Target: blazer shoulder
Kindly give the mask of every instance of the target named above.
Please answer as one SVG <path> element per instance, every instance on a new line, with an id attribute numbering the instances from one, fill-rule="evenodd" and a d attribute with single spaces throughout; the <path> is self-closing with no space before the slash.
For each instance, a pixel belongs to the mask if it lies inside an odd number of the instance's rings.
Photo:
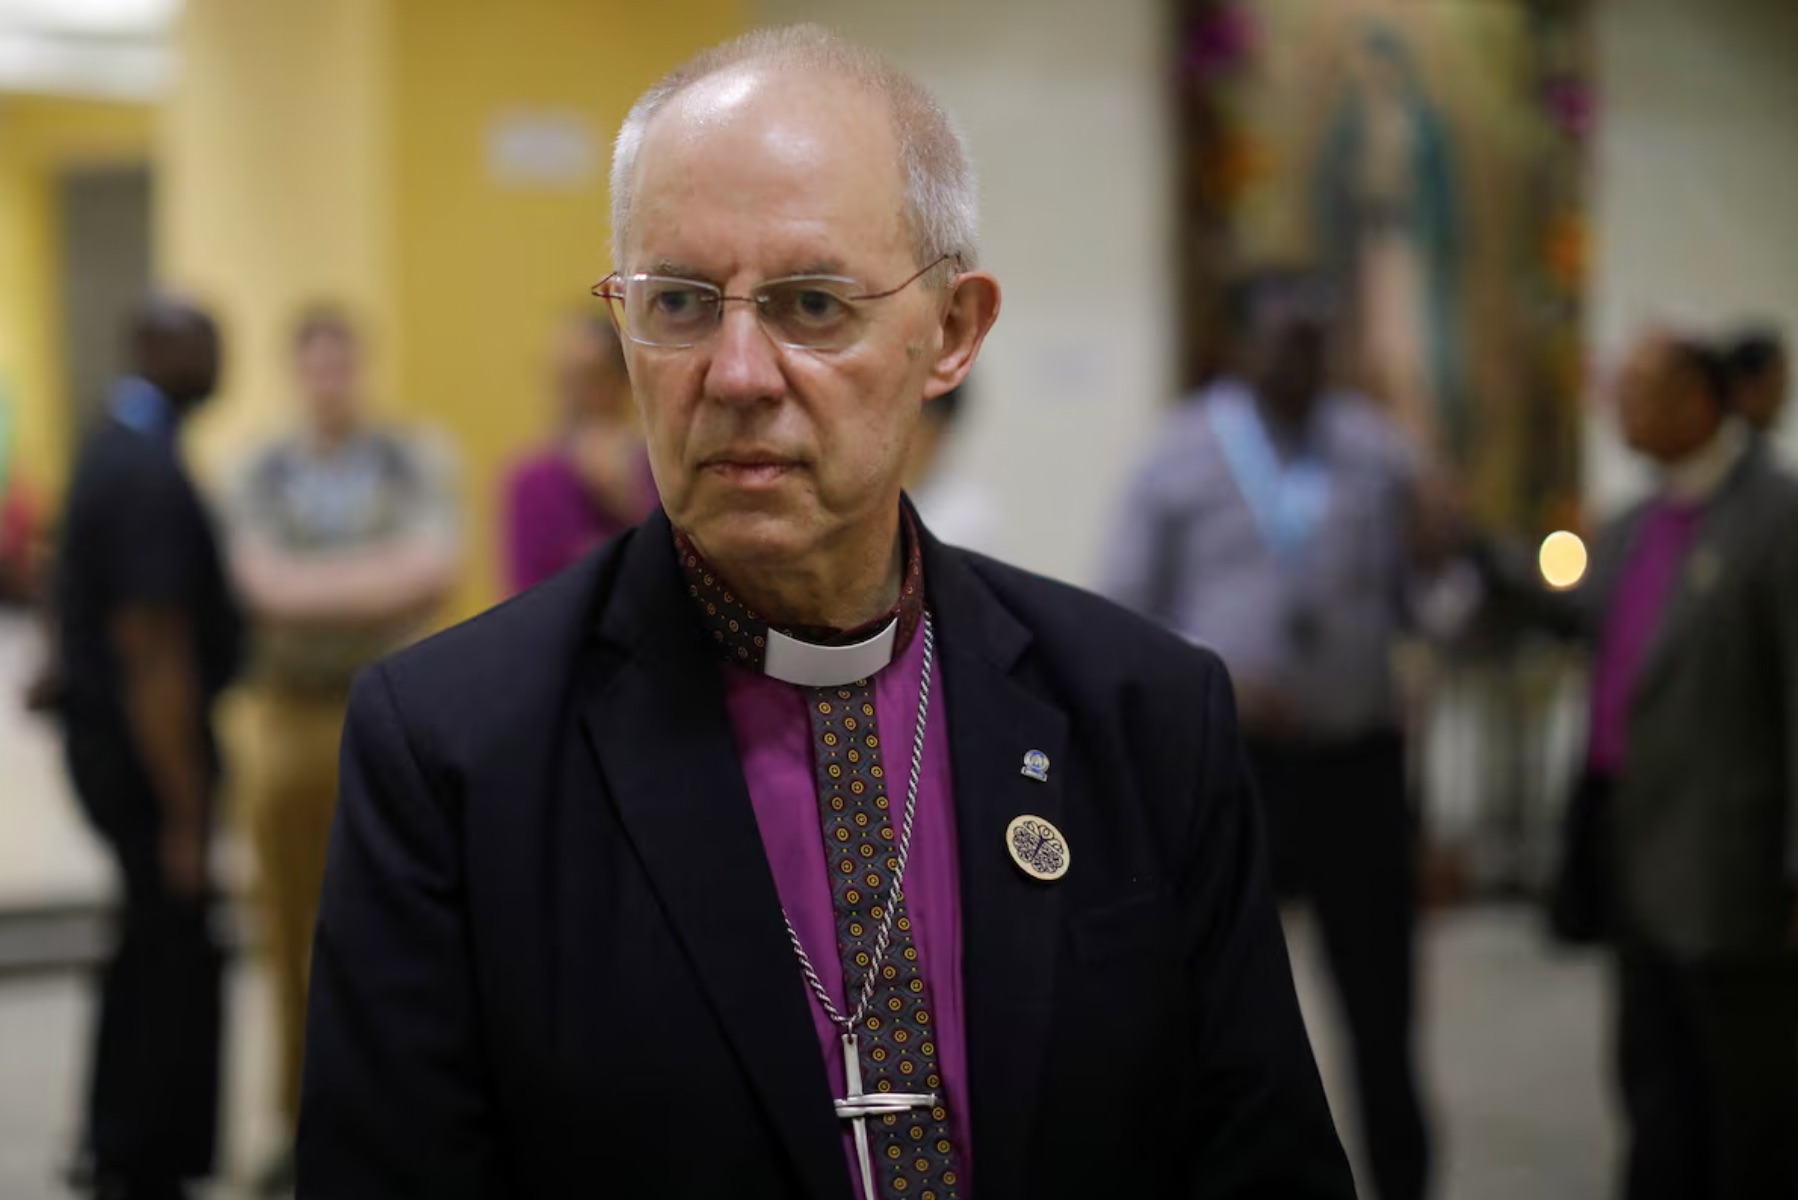
<path id="1" fill-rule="evenodd" d="M 427 718 L 436 713 L 478 718 L 497 716 L 501 710 L 531 707 L 522 701 L 548 690 L 558 695 L 606 601 L 618 558 L 631 534 L 627 533 L 545 582 L 392 655 L 369 670 L 385 674 L 397 705 L 412 719 Z"/>
<path id="2" fill-rule="evenodd" d="M 1039 651 L 1065 670 L 1075 671 L 1088 684 L 1168 688 L 1178 692 L 1205 691 L 1228 679 L 1228 672 L 1217 652 L 1186 640 L 1147 618 L 1092 592 L 968 551 L 961 551 L 967 564 L 995 596 L 1031 634 Z"/>

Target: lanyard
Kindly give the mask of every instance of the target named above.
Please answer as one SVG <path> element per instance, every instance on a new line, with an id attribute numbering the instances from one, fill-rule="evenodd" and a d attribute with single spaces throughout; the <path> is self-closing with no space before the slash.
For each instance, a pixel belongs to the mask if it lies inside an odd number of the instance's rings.
<path id="1" fill-rule="evenodd" d="M 173 407 L 162 391 L 154 385 L 139 377 L 127 376 L 119 381 L 113 390 L 110 407 L 113 417 L 125 427 L 165 445 L 173 446 L 176 422 Z"/>
<path id="2" fill-rule="evenodd" d="M 1312 450 L 1306 449 L 1286 463 L 1281 460 L 1250 395 L 1241 385 L 1229 384 L 1216 388 L 1206 402 L 1208 418 L 1233 476 L 1260 529 L 1271 555 L 1282 564 L 1291 565 L 1303 557 L 1320 531 L 1330 503 L 1329 466 Z"/>

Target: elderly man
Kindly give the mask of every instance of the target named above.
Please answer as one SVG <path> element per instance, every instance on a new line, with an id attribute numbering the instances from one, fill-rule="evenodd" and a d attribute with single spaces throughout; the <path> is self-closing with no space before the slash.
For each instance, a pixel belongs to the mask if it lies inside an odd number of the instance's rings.
<path id="1" fill-rule="evenodd" d="M 665 511 L 545 586 L 362 677 L 351 705 L 340 810 L 316 943 L 299 1162 L 302 1197 L 790 1197 L 1351 1197 L 1352 1191 L 1298 1015 L 1224 673 L 1213 658 L 1094 598 L 936 543 L 903 501 L 899 480 L 921 407 L 965 377 L 1000 307 L 997 283 L 975 268 L 973 196 L 965 153 L 942 111 L 917 85 L 857 48 L 806 28 L 755 34 L 701 56 L 644 95 L 619 135 L 613 181 L 616 274 L 599 288 L 616 309 Z"/>

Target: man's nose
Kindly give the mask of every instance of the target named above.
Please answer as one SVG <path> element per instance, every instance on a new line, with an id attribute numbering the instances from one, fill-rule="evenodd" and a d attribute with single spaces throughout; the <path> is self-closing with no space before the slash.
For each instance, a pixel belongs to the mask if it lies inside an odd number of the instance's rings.
<path id="1" fill-rule="evenodd" d="M 721 316 L 706 377 L 708 396 L 729 403 L 750 403 L 777 397 L 783 393 L 785 384 L 780 357 L 781 352 L 763 325 L 754 303 L 727 303 Z"/>

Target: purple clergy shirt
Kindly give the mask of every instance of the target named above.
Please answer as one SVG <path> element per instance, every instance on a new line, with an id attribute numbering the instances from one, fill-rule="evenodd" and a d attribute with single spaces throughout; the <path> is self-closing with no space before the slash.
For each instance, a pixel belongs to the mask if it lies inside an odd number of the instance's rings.
<path id="1" fill-rule="evenodd" d="M 846 1000 L 813 762 L 811 721 L 804 688 L 727 663 L 723 667 L 728 712 L 759 830 L 781 902 L 839 1012 L 850 1016 L 855 1004 Z M 903 882 L 906 908 L 935 1020 L 937 1059 L 959 1152 L 960 1194 L 966 1198 L 972 1173 L 962 970 L 962 941 L 957 844 L 948 741 L 948 721 L 939 661 L 933 672 L 929 717 L 911 849 Z M 921 630 L 903 652 L 874 678 L 876 714 L 896 836 L 909 782 L 923 655 Z M 846 1086 L 840 1029 L 833 1025 L 793 961 L 792 984 L 806 995 L 834 1096 L 843 1097 Z M 852 1179 L 860 1179 L 849 1123 L 843 1122 L 843 1143 Z"/>
<path id="2" fill-rule="evenodd" d="M 1641 669 L 1704 515 L 1702 507 L 1661 500 L 1649 507 L 1624 567 L 1605 617 L 1593 679 L 1588 764 L 1593 773 L 1618 776 L 1627 766 L 1629 709 Z"/>

